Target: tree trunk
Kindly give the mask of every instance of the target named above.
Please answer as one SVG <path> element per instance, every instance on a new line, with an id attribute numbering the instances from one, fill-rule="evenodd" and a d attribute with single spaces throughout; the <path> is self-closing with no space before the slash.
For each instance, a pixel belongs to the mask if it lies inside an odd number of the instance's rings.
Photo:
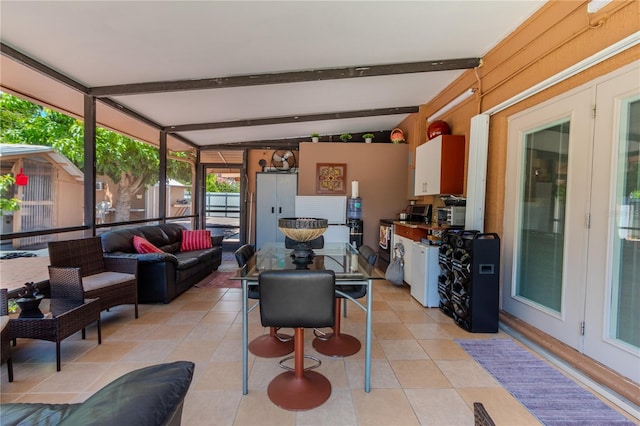
<path id="1" fill-rule="evenodd" d="M 114 207 L 115 211 L 115 222 L 129 221 L 130 217 L 132 194 L 133 195 L 141 188 L 142 178 L 137 179 L 133 176 L 125 172 L 122 172 Z"/>

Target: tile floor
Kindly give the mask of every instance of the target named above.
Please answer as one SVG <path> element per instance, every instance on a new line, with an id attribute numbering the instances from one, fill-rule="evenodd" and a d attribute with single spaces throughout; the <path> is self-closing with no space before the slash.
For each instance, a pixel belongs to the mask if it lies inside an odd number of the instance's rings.
<path id="1" fill-rule="evenodd" d="M 385 281 L 375 283 L 374 298 L 371 393 L 363 391 L 364 351 L 345 359 L 333 359 L 317 354 L 312 348 L 310 331 L 306 339 L 306 351 L 319 356 L 324 363 L 318 370 L 332 382 L 332 395 L 324 405 L 306 412 L 289 412 L 274 406 L 267 397 L 266 389 L 270 380 L 281 372 L 276 359 L 249 358 L 249 393 L 243 396 L 241 390 L 241 291 L 237 289 L 208 289 L 192 288 L 168 305 L 140 305 L 140 317 L 135 321 L 132 306 L 120 306 L 102 314 L 103 342 L 98 347 L 95 326 L 87 330 L 87 339 L 82 341 L 79 333 L 62 342 L 62 372 L 55 372 L 55 344 L 48 342 L 20 339 L 14 351 L 15 382 L 7 383 L 6 366 L 1 367 L 1 402 L 41 402 L 58 403 L 81 402 L 110 381 L 129 371 L 152 364 L 176 360 L 190 360 L 196 363 L 195 375 L 184 405 L 182 425 L 473 425 L 473 402 L 480 400 L 498 425 L 533 425 L 539 423 L 528 411 L 455 343 L 455 338 L 478 338 L 509 337 L 505 334 L 470 334 L 461 329 L 437 309 L 423 309 L 410 295 L 407 287 L 399 288 Z M 341 323 L 345 332 L 364 339 L 364 314 L 351 303 L 348 318 Z M 259 324 L 258 309 L 250 314 L 250 339 L 266 331 Z"/>

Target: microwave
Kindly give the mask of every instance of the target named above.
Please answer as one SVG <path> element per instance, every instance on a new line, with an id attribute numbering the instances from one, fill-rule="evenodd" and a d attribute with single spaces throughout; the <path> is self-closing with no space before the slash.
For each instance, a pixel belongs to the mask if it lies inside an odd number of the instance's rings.
<path id="1" fill-rule="evenodd" d="M 466 208 L 465 206 L 446 206 L 437 208 L 437 220 L 438 226 L 446 225 L 452 227 L 464 227 L 465 222 Z"/>

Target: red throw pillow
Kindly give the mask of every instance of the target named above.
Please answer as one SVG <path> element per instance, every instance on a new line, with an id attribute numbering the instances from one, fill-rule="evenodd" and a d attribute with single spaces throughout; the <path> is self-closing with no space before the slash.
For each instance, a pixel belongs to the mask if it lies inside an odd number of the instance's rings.
<path id="1" fill-rule="evenodd" d="M 185 251 L 200 250 L 210 248 L 212 248 L 212 244 L 211 240 L 210 231 L 204 230 L 182 230 L 182 236 L 181 251 Z"/>
<path id="2" fill-rule="evenodd" d="M 163 253 L 163 251 L 154 245 L 144 238 L 137 236 L 133 236 L 133 243 L 134 247 L 138 253 L 142 254 L 149 253 Z"/>

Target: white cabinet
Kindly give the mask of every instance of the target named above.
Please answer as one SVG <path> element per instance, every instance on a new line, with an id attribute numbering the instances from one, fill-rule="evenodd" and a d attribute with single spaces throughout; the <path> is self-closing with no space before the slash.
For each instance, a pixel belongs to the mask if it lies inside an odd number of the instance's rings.
<path id="1" fill-rule="evenodd" d="M 414 195 L 418 196 L 442 194 L 462 194 L 464 190 L 464 177 L 465 143 L 464 136 L 458 135 L 441 135 L 417 147 L 416 152 Z"/>
<path id="2" fill-rule="evenodd" d="M 396 234 L 394 244 L 401 243 L 404 248 L 404 280 L 407 284 L 412 285 L 412 251 L 413 241 L 410 239 Z"/>
<path id="3" fill-rule="evenodd" d="M 425 307 L 439 307 L 439 302 L 438 285 L 439 265 L 438 261 L 439 249 L 437 246 L 431 246 L 423 243 L 413 242 L 412 249 L 412 276 L 411 295 Z"/>
<path id="4" fill-rule="evenodd" d="M 260 249 L 265 242 L 284 242 L 285 237 L 278 227 L 278 218 L 295 217 L 295 198 L 297 190 L 297 174 L 261 173 L 256 173 L 256 248 Z"/>

